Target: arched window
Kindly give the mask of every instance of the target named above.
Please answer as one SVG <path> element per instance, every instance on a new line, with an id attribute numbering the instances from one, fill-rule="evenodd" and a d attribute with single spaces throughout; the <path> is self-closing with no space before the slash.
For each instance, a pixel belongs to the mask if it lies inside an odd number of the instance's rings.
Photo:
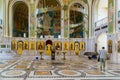
<path id="1" fill-rule="evenodd" d="M 13 27 L 12 31 L 13 29 L 12 36 L 15 37 L 28 37 L 29 33 L 28 28 L 28 7 L 24 2 L 20 1 L 16 2 L 13 6 Z"/>
<path id="2" fill-rule="evenodd" d="M 84 6 L 79 3 L 75 3 L 70 6 L 70 10 L 69 14 L 70 12 L 69 18 L 70 16 L 70 29 L 69 30 L 70 34 L 70 38 L 84 38 L 85 26 L 85 10 Z"/>

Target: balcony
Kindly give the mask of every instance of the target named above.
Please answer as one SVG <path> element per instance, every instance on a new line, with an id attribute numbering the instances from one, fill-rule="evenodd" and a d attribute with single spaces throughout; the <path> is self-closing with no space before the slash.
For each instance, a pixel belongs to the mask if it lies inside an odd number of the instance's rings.
<path id="1" fill-rule="evenodd" d="M 108 17 L 106 17 L 100 20 L 95 23 L 95 32 L 98 31 L 105 29 L 107 29 L 108 25 Z"/>

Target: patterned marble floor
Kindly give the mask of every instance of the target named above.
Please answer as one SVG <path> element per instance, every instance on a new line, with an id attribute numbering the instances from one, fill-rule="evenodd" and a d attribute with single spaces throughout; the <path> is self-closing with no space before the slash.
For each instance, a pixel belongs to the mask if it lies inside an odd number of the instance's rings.
<path id="1" fill-rule="evenodd" d="M 107 61 L 106 65 L 106 70 L 104 71 L 100 71 L 99 67 L 100 63 L 95 60 L 88 60 L 88 58 L 83 56 L 68 56 L 67 55 L 66 60 L 62 60 L 62 56 L 61 55 L 57 55 L 56 58 L 56 60 L 52 61 L 50 56 L 45 56 L 44 54 L 44 60 L 37 60 L 36 61 L 35 56 L 15 56 L 9 59 L 7 58 L 0 58 L 0 80 L 120 80 L 120 64 L 114 64 Z"/>

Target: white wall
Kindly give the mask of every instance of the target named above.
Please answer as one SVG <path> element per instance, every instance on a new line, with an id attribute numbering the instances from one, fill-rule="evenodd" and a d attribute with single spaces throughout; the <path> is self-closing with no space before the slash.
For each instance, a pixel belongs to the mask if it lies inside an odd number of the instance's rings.
<path id="1" fill-rule="evenodd" d="M 3 4 L 2 0 L 0 0 L 0 19 L 3 19 Z"/>
<path id="2" fill-rule="evenodd" d="M 101 50 L 103 46 L 104 48 L 105 46 L 105 50 L 107 50 L 107 34 L 106 33 L 102 33 L 98 36 L 97 40 L 97 44 L 98 48 L 97 46 L 97 51 Z"/>
<path id="3" fill-rule="evenodd" d="M 120 21 L 120 0 L 117 0 L 117 6 L 116 19 L 116 27 L 117 25 L 116 29 L 119 33 L 120 31 L 120 23 L 117 22 Z M 119 16 L 118 17 L 118 15 L 119 15 Z"/>
<path id="4" fill-rule="evenodd" d="M 120 8 L 120 0 L 117 0 L 117 9 L 119 12 Z"/>
<path id="5" fill-rule="evenodd" d="M 98 20 L 102 19 L 106 17 L 108 17 L 108 0 L 100 0 L 99 4 L 98 5 Z"/>

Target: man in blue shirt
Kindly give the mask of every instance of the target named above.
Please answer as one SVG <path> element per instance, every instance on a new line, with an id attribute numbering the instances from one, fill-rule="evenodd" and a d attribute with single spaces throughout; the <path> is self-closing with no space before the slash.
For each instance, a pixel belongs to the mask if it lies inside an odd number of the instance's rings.
<path id="1" fill-rule="evenodd" d="M 99 53 L 100 61 L 100 68 L 101 70 L 105 70 L 105 62 L 107 58 L 107 52 L 103 46 L 101 51 L 100 49 L 100 55 Z"/>

